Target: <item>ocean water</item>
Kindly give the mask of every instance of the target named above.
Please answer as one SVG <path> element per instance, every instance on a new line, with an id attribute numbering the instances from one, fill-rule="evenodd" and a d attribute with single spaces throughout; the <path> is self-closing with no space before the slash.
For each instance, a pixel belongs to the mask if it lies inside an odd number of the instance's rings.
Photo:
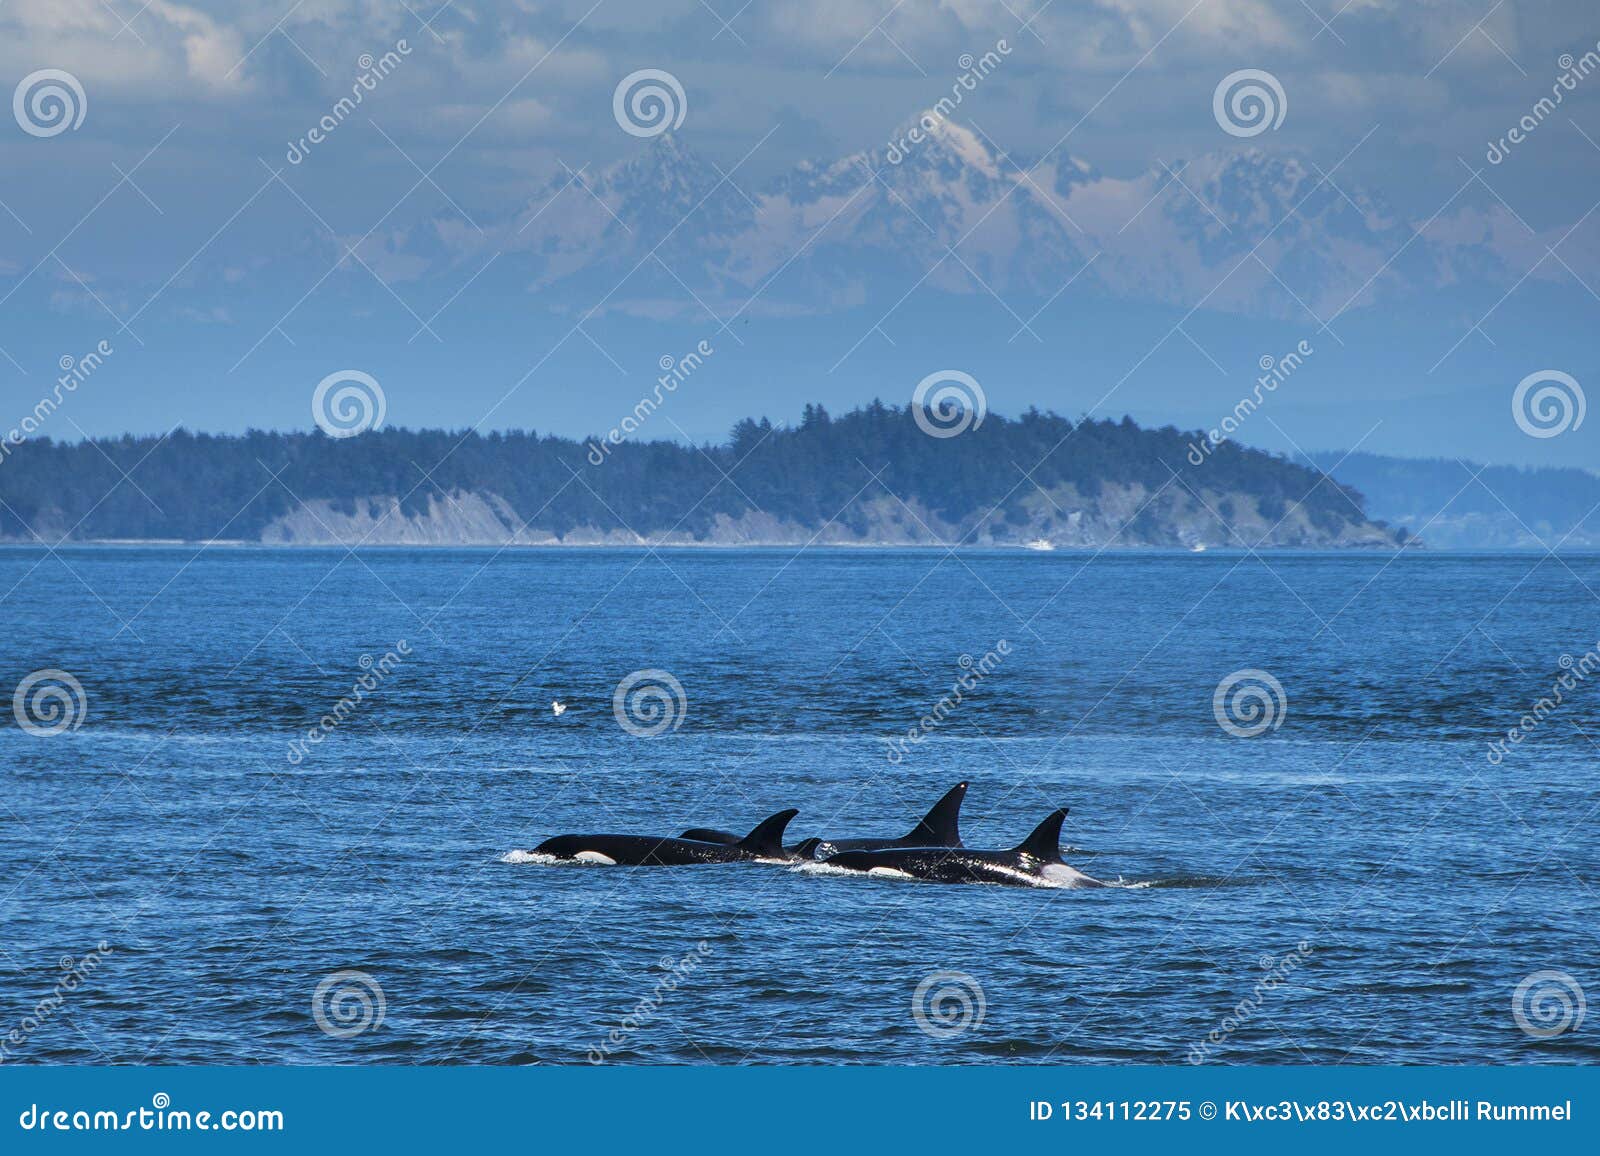
<path id="1" fill-rule="evenodd" d="M 1600 1018 L 1578 1019 L 1583 991 L 1600 993 L 1596 953 L 1599 676 L 1579 679 L 1528 737 L 1491 761 L 1489 747 L 1600 641 L 1600 557 L 865 551 L 127 549 L 0 550 L 6 694 L 38 670 L 67 672 L 37 680 L 0 728 L 0 1038 L 8 1063 L 1020 1063 L 1595 1062 Z M 791 836 L 900 834 L 958 780 L 971 781 L 962 827 L 969 846 L 1012 846 L 1055 806 L 1069 806 L 1066 860 L 1115 889 L 950 887 L 755 864 L 669 869 L 547 865 L 516 854 L 559 832 L 675 833 L 691 824 L 746 829 L 776 809 L 800 807 Z M 617 685 L 641 669 L 662 693 L 613 705 Z M 1217 715 L 1217 686 L 1242 670 L 1247 695 Z"/>

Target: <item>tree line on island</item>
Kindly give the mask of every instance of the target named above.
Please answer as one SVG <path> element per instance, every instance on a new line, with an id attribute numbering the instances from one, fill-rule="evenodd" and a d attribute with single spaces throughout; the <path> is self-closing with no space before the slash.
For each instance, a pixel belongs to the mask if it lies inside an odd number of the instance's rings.
<path id="1" fill-rule="evenodd" d="M 957 436 L 933 437 L 920 428 L 911 406 L 892 407 L 876 401 L 838 417 L 810 404 L 794 427 L 748 418 L 734 425 L 726 444 L 694 446 L 672 441 L 623 441 L 593 455 L 594 442 L 529 431 L 487 432 L 386 428 L 340 439 L 315 431 L 216 435 L 179 429 L 164 437 L 129 435 L 70 443 L 41 438 L 15 446 L 0 468 L 0 535 L 13 541 L 67 535 L 72 539 L 251 539 L 301 500 L 326 499 L 338 504 L 375 496 L 400 495 L 405 513 L 425 511 L 434 495 L 481 491 L 500 495 L 531 529 L 561 535 L 581 527 L 703 534 L 720 514 L 736 518 L 754 508 L 805 527 L 832 521 L 851 529 L 863 516 L 858 499 L 886 492 L 923 505 L 953 524 L 987 513 L 1021 523 L 1023 500 L 1068 482 L 1090 501 L 1107 485 L 1140 484 L 1153 492 L 1179 475 L 1192 489 L 1252 495 L 1268 519 L 1299 503 L 1314 523 L 1333 530 L 1355 517 L 1363 496 L 1281 456 L 1224 442 L 1197 467 L 1186 454 L 1193 432 L 1142 428 L 1130 419 L 1078 421 L 1032 408 L 1013 420 L 993 413 Z M 1160 540 L 1160 527 L 1134 521 L 1125 534 L 1129 544 Z"/>

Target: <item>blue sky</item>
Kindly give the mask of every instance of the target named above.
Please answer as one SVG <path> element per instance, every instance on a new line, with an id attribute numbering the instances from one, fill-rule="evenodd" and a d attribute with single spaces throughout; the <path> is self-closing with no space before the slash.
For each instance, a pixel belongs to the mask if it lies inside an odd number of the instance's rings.
<path id="1" fill-rule="evenodd" d="M 1527 374 L 1559 369 L 1581 384 L 1600 380 L 1591 336 L 1600 317 L 1600 75 L 1576 75 L 1600 39 L 1600 13 L 1582 3 L 1201 0 L 774 2 L 391 3 L 281 0 L 256 6 L 128 0 L 11 0 L 0 8 L 0 73 L 13 91 L 44 69 L 69 74 L 67 126 L 22 101 L 0 135 L 0 404 L 20 418 L 54 388 L 62 364 L 107 343 L 112 350 L 49 419 L 48 436 L 310 427 L 313 390 L 331 372 L 357 368 L 382 383 L 388 422 L 413 426 L 529 427 L 575 435 L 608 429 L 654 386 L 661 362 L 708 342 L 718 351 L 676 393 L 649 436 L 714 438 L 747 412 L 793 420 L 805 401 L 905 400 L 925 375 L 949 367 L 973 374 L 998 412 L 1040 407 L 1211 426 L 1254 386 L 1262 362 L 1308 341 L 1316 350 L 1239 437 L 1275 449 L 1349 448 L 1560 465 L 1592 461 L 1591 425 L 1536 439 L 1511 420 L 1512 391 Z M 625 131 L 613 102 L 623 78 L 645 69 L 668 73 L 682 92 L 669 136 Z M 1259 133 L 1217 119 L 1218 83 L 1243 69 L 1271 75 L 1282 119 Z M 960 87 L 962 98 L 903 163 L 886 154 L 920 115 Z M 1492 162 L 1489 148 L 1528 116 L 1534 124 Z M 1567 75 L 1559 107 L 1535 111 Z"/>

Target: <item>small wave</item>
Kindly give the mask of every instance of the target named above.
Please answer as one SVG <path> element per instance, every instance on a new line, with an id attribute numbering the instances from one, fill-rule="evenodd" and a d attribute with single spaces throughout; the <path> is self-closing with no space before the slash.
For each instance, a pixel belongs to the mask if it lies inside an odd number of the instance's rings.
<path id="1" fill-rule="evenodd" d="M 792 872 L 810 875 L 841 877 L 866 878 L 865 873 L 831 865 L 821 861 L 802 861 L 793 864 L 788 868 Z"/>
<path id="2" fill-rule="evenodd" d="M 1145 889 L 1155 886 L 1155 881 L 1141 880 L 1128 881 L 1119 876 L 1116 880 L 1102 881 L 1104 886 L 1127 889 Z"/>
<path id="3" fill-rule="evenodd" d="M 1254 886 L 1259 880 L 1240 876 L 1215 876 L 1195 875 L 1193 876 L 1176 876 L 1139 882 L 1119 883 L 1120 886 L 1131 887 L 1173 889 L 1188 889 Z"/>

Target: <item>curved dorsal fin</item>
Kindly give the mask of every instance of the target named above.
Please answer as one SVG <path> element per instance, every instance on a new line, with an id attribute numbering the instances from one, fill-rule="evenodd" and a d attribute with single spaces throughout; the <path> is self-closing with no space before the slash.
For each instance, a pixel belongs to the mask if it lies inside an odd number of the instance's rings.
<path id="1" fill-rule="evenodd" d="M 743 839 L 736 845 L 741 849 L 762 857 L 785 857 L 782 839 L 786 826 L 799 813 L 797 809 L 787 809 L 771 816 L 761 822 Z"/>
<path id="2" fill-rule="evenodd" d="M 933 807 L 906 838 L 907 842 L 925 846 L 962 847 L 958 826 L 959 812 L 969 783 L 961 782 L 946 793 Z"/>
<path id="3" fill-rule="evenodd" d="M 1061 808 L 1051 814 L 1021 843 L 1012 850 L 1020 853 L 1027 854 L 1049 863 L 1063 863 L 1060 851 L 1060 836 L 1063 823 L 1068 812 L 1068 808 Z"/>

